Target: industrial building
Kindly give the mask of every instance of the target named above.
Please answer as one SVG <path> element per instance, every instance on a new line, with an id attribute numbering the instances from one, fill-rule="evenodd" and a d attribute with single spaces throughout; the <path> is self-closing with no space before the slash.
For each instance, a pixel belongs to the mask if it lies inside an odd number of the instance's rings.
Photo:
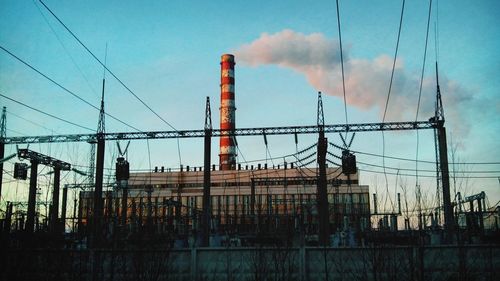
<path id="1" fill-rule="evenodd" d="M 221 84 L 220 128 L 227 131 L 220 137 L 219 165 L 210 167 L 210 234 L 231 234 L 241 236 L 265 233 L 271 235 L 279 233 L 302 234 L 313 241 L 317 240 L 319 221 L 318 202 L 317 198 L 319 169 L 309 167 L 299 162 L 282 164 L 268 168 L 267 163 L 242 167 L 236 160 L 236 142 L 232 132 L 235 128 L 235 102 L 234 55 L 225 54 L 221 58 Z M 128 179 L 120 182 L 115 190 L 106 192 L 104 217 L 132 229 L 149 225 L 162 232 L 169 231 L 178 235 L 190 235 L 198 233 L 202 224 L 204 181 L 205 174 L 203 168 L 185 166 L 176 171 L 155 168 L 155 170 L 147 173 L 132 173 Z M 346 175 L 341 167 L 326 167 L 326 174 L 328 213 L 328 232 L 333 234 L 349 231 L 358 231 L 370 228 L 369 187 L 358 185 L 358 177 L 355 167 Z M 93 192 L 82 192 L 80 196 L 79 223 L 81 229 L 85 229 L 92 212 L 93 200 Z M 301 152 L 309 151 L 314 160 L 316 144 Z M 127 162 L 122 158 L 117 165 L 117 174 L 121 163 Z M 126 214 L 121 211 L 126 209 Z"/>
<path id="2" fill-rule="evenodd" d="M 318 232 L 317 189 L 316 169 L 299 169 L 286 165 L 279 168 L 239 170 L 221 170 L 211 171 L 212 178 L 211 193 L 211 233 L 249 235 L 257 232 L 268 233 L 302 233 L 314 236 Z M 187 235 L 200 230 L 203 192 L 203 171 L 186 169 L 182 171 L 143 173 L 132 174 L 128 183 L 128 191 L 126 223 L 130 229 L 147 226 L 149 220 L 160 232 L 171 231 L 178 234 Z M 340 168 L 328 168 L 328 187 L 329 219 L 331 233 L 352 230 L 364 230 L 370 228 L 369 186 L 358 185 L 357 175 L 351 176 L 350 180 L 340 172 Z M 109 191 L 105 199 L 105 217 L 121 218 L 122 190 Z M 82 224 L 85 225 L 92 207 L 92 192 L 81 193 Z"/>

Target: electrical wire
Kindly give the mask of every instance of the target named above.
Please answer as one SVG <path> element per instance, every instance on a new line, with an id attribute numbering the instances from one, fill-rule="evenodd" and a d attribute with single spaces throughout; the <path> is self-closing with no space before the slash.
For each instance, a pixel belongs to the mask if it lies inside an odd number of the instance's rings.
<path id="1" fill-rule="evenodd" d="M 424 51 L 422 68 L 421 73 L 419 90 L 419 94 L 418 98 L 416 114 L 415 121 L 419 120 L 418 119 L 420 105 L 421 99 L 421 95 L 422 91 L 424 74 L 425 70 L 426 60 L 428 41 L 429 30 L 432 7 L 432 0 L 430 0 L 429 5 L 427 22 L 426 35 L 425 46 Z"/>
<path id="2" fill-rule="evenodd" d="M 347 130 L 348 120 L 347 107 L 346 96 L 345 83 L 344 72 L 343 51 L 342 45 L 341 26 L 340 17 L 339 6 L 339 2 L 340 1 L 336 0 L 337 24 L 338 23 L 339 43 L 340 48 L 341 68 L 342 80 L 343 92 L 344 106 L 346 125 L 346 138 L 347 136 Z"/>
<path id="3" fill-rule="evenodd" d="M 385 122 L 387 111 L 391 93 L 395 68 L 399 46 L 401 30 L 402 28 L 403 18 L 404 14 L 405 0 L 402 0 L 402 5 L 400 19 L 398 33 L 396 46 L 394 55 L 392 68 L 390 82 L 386 101 L 384 111 L 382 122 Z"/>
<path id="4" fill-rule="evenodd" d="M 46 127 L 38 123 L 31 120 L 25 118 L 12 112 L 8 111 L 5 111 L 9 114 L 23 120 L 41 128 L 45 129 L 52 132 L 56 132 L 56 133 L 58 132 L 54 130 Z"/>
<path id="5" fill-rule="evenodd" d="M 397 41 L 394 55 L 389 87 L 383 115 L 382 123 L 384 123 L 386 118 L 392 87 L 394 75 L 396 62 L 397 62 L 397 57 L 399 46 L 401 32 L 403 20 L 405 3 L 405 0 L 403 0 L 402 5 L 400 18 L 398 32 Z M 385 166 L 385 157 L 383 157 L 382 160 L 386 190 L 387 193 L 389 193 L 388 182 Z M 382 152 L 385 156 L 385 134 L 382 129 Z M 391 198 L 390 202 L 394 210 L 394 205 Z"/>
<path id="6" fill-rule="evenodd" d="M 92 85 L 87 77 L 71 55 L 70 53 L 61 39 L 58 35 L 57 33 L 50 23 L 47 18 L 43 13 L 39 6 L 36 2 L 36 0 L 33 0 L 33 4 L 37 7 L 37 9 L 44 20 L 64 50 L 74 65 L 80 73 L 86 82 L 88 87 L 89 87 L 92 92 L 97 97 L 99 97 L 96 91 L 92 86 Z"/>
<path id="7" fill-rule="evenodd" d="M 71 31 L 67 25 L 66 26 L 58 16 L 41 0 L 38 0 L 54 17 L 72 36 L 97 62 L 101 65 L 131 94 L 155 115 L 166 124 L 175 131 L 179 131 L 174 127 L 157 113 L 138 96 L 115 75 L 105 64 L 101 62 L 87 46 Z"/>
<path id="8" fill-rule="evenodd" d="M 131 94 L 150 111 L 155 115 L 168 126 L 175 131 L 179 131 L 177 129 L 162 117 L 147 104 L 136 94 L 120 79 L 106 66 L 106 64 L 101 62 L 101 61 L 76 35 L 42 0 L 38 0 L 52 15 L 71 35 L 98 63 L 104 67 L 105 71 L 107 71 Z M 177 139 L 177 144 L 179 160 L 180 165 L 182 165 L 182 161 L 180 149 L 180 141 L 181 140 Z M 126 125 L 139 131 L 141 131 L 137 129 L 128 125 Z"/>
<path id="9" fill-rule="evenodd" d="M 29 136 L 25 134 L 18 131 L 6 128 L 7 131 L 12 131 L 10 132 L 16 133 L 22 136 Z"/>
<path id="10" fill-rule="evenodd" d="M 430 22 L 432 7 L 432 0 L 430 0 L 429 5 L 427 23 L 426 33 L 426 37 L 424 51 L 423 61 L 420 80 L 419 91 L 415 121 L 419 120 L 418 119 L 420 104 L 421 100 L 421 96 L 423 84 L 424 73 L 425 71 L 426 59 L 428 40 L 428 38 Z M 418 160 L 419 150 L 419 132 L 417 129 L 416 134 L 416 160 Z M 420 188 L 418 182 L 418 162 L 415 162 L 415 174 L 416 178 L 415 180 L 415 184 L 417 188 Z"/>
<path id="11" fill-rule="evenodd" d="M 0 49 L 1 49 L 14 58 L 23 64 L 48 80 L 63 90 L 81 101 L 95 109 L 99 111 L 100 111 L 100 109 L 94 105 L 87 101 L 68 89 L 63 86 L 34 67 L 11 52 L 2 46 L 0 44 Z M 130 125 L 119 119 L 108 113 L 105 113 L 106 115 L 115 120 L 121 123 L 126 126 L 136 130 L 140 132 L 142 132 L 142 131 Z"/>
<path id="12" fill-rule="evenodd" d="M 24 103 L 11 98 L 4 95 L 0 93 L 0 96 L 9 100 L 16 103 L 26 107 L 30 109 L 40 113 L 58 120 L 75 126 L 82 128 L 87 130 L 94 131 L 94 130 L 88 127 L 83 126 L 72 122 L 61 118 L 51 114 L 45 112 L 28 105 Z M 0 47 L 1 49 L 1 45 Z"/>
<path id="13" fill-rule="evenodd" d="M 455 178 L 472 179 L 496 179 L 499 177 L 497 176 L 458 176 Z M 399 173 L 400 176 L 416 177 L 431 178 L 436 178 L 436 175 L 427 175 L 407 174 L 403 174 Z M 358 168 L 358 170 L 359 170 L 372 173 L 383 174 L 383 171 L 377 171 L 364 169 Z M 399 174 L 395 173 L 387 172 L 388 175 L 397 175 Z"/>
<path id="14" fill-rule="evenodd" d="M 461 171 L 457 170 L 457 172 L 460 172 L 464 174 L 473 173 L 471 174 L 478 173 L 500 173 L 500 170 L 496 171 L 488 170 L 490 171 Z M 357 163 L 365 165 L 379 168 L 383 168 L 383 166 L 374 164 L 367 163 L 365 162 L 357 161 Z M 412 171 L 416 171 L 413 169 L 405 168 L 387 167 L 385 168 L 393 170 Z M 419 172 L 424 172 L 435 173 L 435 170 L 419 169 Z"/>
<path id="15" fill-rule="evenodd" d="M 435 161 L 421 160 L 405 158 L 390 156 L 385 156 L 378 154 L 371 153 L 353 150 L 349 150 L 355 153 L 360 154 L 377 157 L 383 157 L 391 159 L 405 161 L 416 162 L 432 164 L 435 164 Z M 449 164 L 470 165 L 500 165 L 500 162 L 448 162 Z"/>

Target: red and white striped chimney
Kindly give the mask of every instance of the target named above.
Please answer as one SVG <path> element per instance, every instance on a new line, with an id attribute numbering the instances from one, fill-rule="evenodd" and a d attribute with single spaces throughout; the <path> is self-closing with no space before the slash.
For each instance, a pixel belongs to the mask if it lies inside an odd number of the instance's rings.
<path id="1" fill-rule="evenodd" d="M 221 96 L 220 119 L 220 129 L 229 131 L 221 134 L 220 141 L 220 147 L 219 162 L 220 170 L 234 170 L 236 166 L 236 146 L 234 137 L 229 136 L 229 132 L 234 132 L 235 128 L 235 90 L 234 67 L 235 63 L 234 56 L 230 54 L 225 54 L 221 56 Z"/>

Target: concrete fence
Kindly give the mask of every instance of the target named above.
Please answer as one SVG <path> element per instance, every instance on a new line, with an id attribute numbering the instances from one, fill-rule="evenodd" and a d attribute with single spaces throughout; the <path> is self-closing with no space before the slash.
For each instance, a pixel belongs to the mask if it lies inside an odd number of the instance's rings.
<path id="1" fill-rule="evenodd" d="M 500 275 L 500 245 L 475 245 L 470 246 L 383 247 L 343 248 L 324 248 L 312 247 L 290 248 L 207 248 L 139 250 L 12 250 L 2 251 L 0 263 L 0 280 L 149 280 L 198 280 L 202 281 L 223 280 L 381 280 L 497 280 Z"/>

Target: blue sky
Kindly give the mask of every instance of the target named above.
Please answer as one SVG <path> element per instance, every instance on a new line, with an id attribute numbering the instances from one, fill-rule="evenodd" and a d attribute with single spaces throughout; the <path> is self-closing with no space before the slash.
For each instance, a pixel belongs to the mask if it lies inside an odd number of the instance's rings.
<path id="1" fill-rule="evenodd" d="M 45 0 L 46 5 L 102 60 L 108 44 L 107 65 L 120 79 L 157 112 L 177 129 L 199 129 L 203 128 L 205 95 L 211 98 L 213 123 L 218 125 L 220 55 L 227 53 L 242 53 L 242 47 L 263 38 L 263 34 L 279 37 L 286 29 L 298 38 L 310 38 L 311 34 L 318 34 L 327 42 L 338 43 L 335 1 L 116 1 L 61 1 Z M 498 148 L 500 126 L 497 117 L 500 110 L 499 90 L 500 50 L 499 18 L 496 14 L 500 5 L 498 1 L 434 1 L 425 74 L 427 84 L 422 93 L 422 107 L 432 109 L 434 92 L 435 24 L 438 28 L 440 72 L 449 139 L 457 147 L 456 162 L 498 162 L 500 155 Z M 301 66 L 289 67 L 286 60 L 252 64 L 256 52 L 249 52 L 244 60 L 236 56 L 236 121 L 238 127 L 313 125 L 316 120 L 316 94 L 319 89 L 327 93 L 323 96 L 326 123 L 344 123 L 343 99 L 311 82 Z M 0 45 L 9 50 L 94 105 L 98 106 L 103 70 L 45 9 L 38 1 L 18 1 L 2 0 L 0 12 Z M 349 122 L 381 122 L 381 112 L 378 97 L 386 97 L 390 75 L 386 68 L 378 68 L 381 56 L 387 56 L 392 64 L 402 1 L 340 1 L 343 45 L 348 65 L 352 63 L 352 72 L 348 69 L 346 79 L 360 78 L 370 85 L 369 77 L 377 82 L 348 106 Z M 0 51 L 0 90 L 2 94 L 73 122 L 92 128 L 97 126 L 98 112 L 64 92 L 5 53 Z M 392 93 L 388 111 L 393 121 L 414 120 L 418 89 L 405 82 L 420 76 L 424 48 L 428 3 L 424 1 L 407 1 L 403 23 L 395 81 L 402 85 Z M 170 130 L 168 126 L 152 114 L 108 74 L 106 84 L 106 110 L 127 123 L 144 130 Z M 0 104 L 8 107 L 8 136 L 83 133 L 89 132 L 49 118 L 0 98 Z M 32 145 L 31 148 L 78 165 L 88 165 L 89 144 L 71 144 Z M 415 158 L 416 132 L 386 133 L 386 155 Z M 151 141 L 151 166 L 178 167 L 179 161 L 176 140 Z M 239 138 L 240 161 L 266 158 L 266 150 L 262 138 Z M 202 139 L 180 140 L 181 157 L 183 165 L 202 165 Z M 468 179 L 466 190 L 469 194 L 486 190 L 492 205 L 500 199 L 499 182 L 496 178 L 484 179 Z M 356 134 L 353 150 L 382 154 L 382 137 L 380 133 Z M 149 160 L 145 141 L 135 141 L 130 146 L 129 159 L 132 169 L 147 169 Z M 296 149 L 292 136 L 268 137 L 271 156 L 277 157 L 293 153 Z M 420 132 L 419 160 L 434 160 L 433 134 L 429 132 Z M 361 172 L 362 182 L 381 192 L 385 189 L 384 174 Z M 12 182 L 3 192 L 7 199 L 23 200 L 27 190 L 24 183 Z M 500 171 L 500 165 L 460 165 L 460 169 L 479 171 Z M 133 130 L 107 117 L 105 130 L 112 132 Z M 111 167 L 117 152 L 115 143 L 108 143 L 106 164 Z M 415 169 L 414 163 L 386 160 L 386 166 Z M 435 190 L 433 178 L 421 179 L 422 188 L 433 195 Z M 315 142 L 316 136 L 299 136 L 299 149 Z M 367 163 L 382 165 L 381 158 L 358 155 L 358 159 Z M 378 69 L 376 76 L 358 65 L 366 65 Z M 404 177 L 410 189 L 415 185 L 415 177 Z M 217 143 L 214 139 L 212 159 L 217 163 Z M 355 95 L 355 90 L 348 88 L 346 93 L 348 100 Z M 389 189 L 394 190 L 394 176 L 389 176 Z M 484 174 L 466 174 L 480 176 L 498 176 L 499 172 Z M 338 135 L 330 135 L 329 140 L 340 143 Z M 71 182 L 78 180 L 68 174 L 64 180 Z M 423 165 L 420 169 L 433 169 L 432 165 Z M 327 68 L 334 74 L 338 65 Z M 421 112 L 421 121 L 430 118 Z M 14 160 L 5 166 L 10 171 Z M 7 153 L 14 151 L 15 147 L 7 147 Z M 16 116 L 20 116 L 38 124 L 31 123 Z M 3 181 L 12 181 L 7 175 Z"/>

